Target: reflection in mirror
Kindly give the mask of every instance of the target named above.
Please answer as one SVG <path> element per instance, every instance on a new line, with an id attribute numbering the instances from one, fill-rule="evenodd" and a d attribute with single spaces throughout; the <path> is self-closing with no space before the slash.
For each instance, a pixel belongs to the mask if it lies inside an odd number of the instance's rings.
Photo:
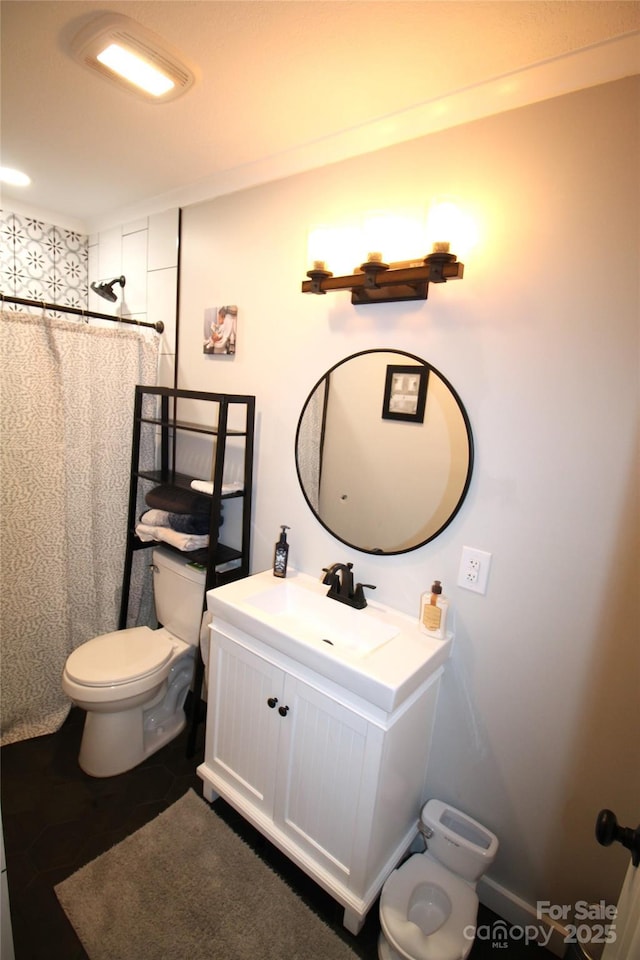
<path id="1" fill-rule="evenodd" d="M 378 349 L 355 354 L 338 363 L 317 382 L 302 409 L 296 437 L 296 466 L 303 493 L 315 516 L 335 537 L 353 548 L 370 553 L 395 554 L 415 550 L 441 533 L 457 513 L 468 490 L 473 464 L 473 441 L 467 414 L 455 390 L 440 372 L 420 358 L 404 352 Z"/>

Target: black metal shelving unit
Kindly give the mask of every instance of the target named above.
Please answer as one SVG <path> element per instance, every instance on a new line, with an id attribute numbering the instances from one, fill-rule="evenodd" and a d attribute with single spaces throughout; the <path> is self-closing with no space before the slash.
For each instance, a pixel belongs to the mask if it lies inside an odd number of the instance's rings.
<path id="1" fill-rule="evenodd" d="M 203 611 L 206 607 L 206 591 L 249 575 L 255 417 L 255 396 L 223 394 L 138 385 L 135 392 L 126 549 L 119 622 L 119 630 L 127 627 L 131 576 L 135 551 L 157 547 L 157 541 L 140 541 L 135 531 L 140 500 L 139 483 L 146 481 L 154 485 L 195 492 L 191 487 L 192 477 L 178 470 L 178 437 L 189 433 L 212 437 L 212 457 L 210 476 L 213 482 L 213 492 L 209 495 L 198 490 L 198 496 L 207 497 L 211 500 L 209 516 L 209 547 L 190 552 L 176 551 L 181 556 L 205 568 L 205 592 Z M 220 520 L 223 502 L 233 499 L 242 499 L 241 543 L 231 547 L 220 539 Z M 231 438 L 238 439 L 243 446 L 242 488 L 223 493 L 223 481 L 228 442 Z M 197 727 L 201 712 L 201 697 L 204 669 L 199 647 L 195 672 L 190 736 L 188 742 L 188 752 L 193 754 Z M 211 403 L 211 418 L 204 424 L 179 420 L 180 400 Z M 158 469 L 148 469 L 140 463 L 142 447 L 142 432 L 145 427 L 153 431 Z M 229 427 L 230 420 L 241 425 Z"/>

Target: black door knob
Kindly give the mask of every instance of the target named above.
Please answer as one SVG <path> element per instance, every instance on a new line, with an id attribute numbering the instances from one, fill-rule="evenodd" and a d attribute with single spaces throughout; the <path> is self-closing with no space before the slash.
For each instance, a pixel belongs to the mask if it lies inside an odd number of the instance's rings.
<path id="1" fill-rule="evenodd" d="M 604 846 L 608 846 L 615 842 L 619 842 L 630 851 L 634 868 L 640 864 L 640 824 L 636 829 L 619 827 L 615 814 L 610 810 L 604 809 L 598 814 L 595 831 L 597 842 Z"/>
<path id="2" fill-rule="evenodd" d="M 282 706 L 278 708 L 278 710 L 279 714 L 283 717 L 285 717 L 290 709 L 289 706 Z"/>
<path id="3" fill-rule="evenodd" d="M 273 709 L 277 705 L 278 701 L 278 699 L 274 697 L 270 697 L 267 701 L 268 706 Z"/>

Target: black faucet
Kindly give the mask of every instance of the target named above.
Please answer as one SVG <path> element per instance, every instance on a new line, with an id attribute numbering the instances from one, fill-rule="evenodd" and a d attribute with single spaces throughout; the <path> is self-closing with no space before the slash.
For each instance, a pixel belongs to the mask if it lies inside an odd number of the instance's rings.
<path id="1" fill-rule="evenodd" d="M 336 563 L 328 568 L 323 568 L 324 576 L 322 583 L 330 586 L 327 597 L 337 600 L 356 609 L 362 609 L 368 605 L 362 588 L 375 589 L 375 585 L 356 583 L 355 589 L 352 572 L 353 564 Z"/>

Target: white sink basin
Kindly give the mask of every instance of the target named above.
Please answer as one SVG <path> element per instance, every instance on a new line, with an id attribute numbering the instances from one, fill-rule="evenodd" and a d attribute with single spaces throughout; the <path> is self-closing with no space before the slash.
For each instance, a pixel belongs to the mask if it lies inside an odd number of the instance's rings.
<path id="1" fill-rule="evenodd" d="M 287 581 L 245 598 L 247 604 L 274 617 L 282 631 L 296 641 L 322 643 L 335 648 L 335 653 L 351 653 L 357 655 L 366 655 L 398 634 L 400 629 L 396 624 L 384 622 L 360 610 L 354 609 L 336 600 L 321 596 L 292 582 Z"/>
<path id="2" fill-rule="evenodd" d="M 387 712 L 393 711 L 423 682 L 445 663 L 450 653 L 451 639 L 439 640 L 423 635 L 416 619 L 370 599 L 365 610 L 357 610 L 326 596 L 329 588 L 318 579 L 290 569 L 286 579 L 277 579 L 268 571 L 235 581 L 207 592 L 207 605 L 212 617 L 211 627 L 239 640 L 244 635 L 265 645 L 264 652 L 275 650 L 308 670 L 312 670 Z"/>

